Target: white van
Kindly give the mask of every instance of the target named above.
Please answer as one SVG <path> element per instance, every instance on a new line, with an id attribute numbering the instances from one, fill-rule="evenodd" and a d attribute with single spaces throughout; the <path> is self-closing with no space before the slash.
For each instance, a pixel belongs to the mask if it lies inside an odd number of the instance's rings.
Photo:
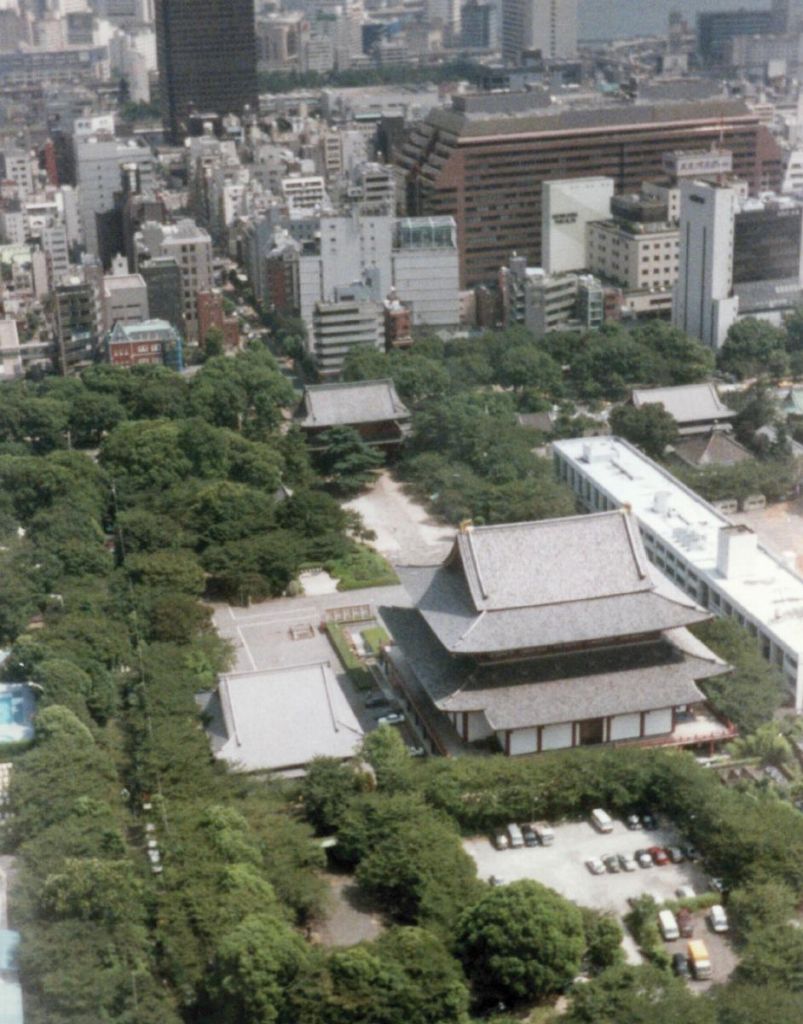
<path id="1" fill-rule="evenodd" d="M 613 821 L 606 811 L 599 809 L 594 809 L 591 813 L 591 821 L 594 827 L 601 833 L 609 833 L 613 831 Z"/>
<path id="2" fill-rule="evenodd" d="M 715 905 L 710 908 L 709 915 L 709 920 L 712 930 L 717 933 L 727 932 L 729 928 L 728 918 L 722 905 Z"/>
<path id="3" fill-rule="evenodd" d="M 523 834 L 518 824 L 508 824 L 507 830 L 511 848 L 519 848 L 525 846 Z"/>
<path id="4" fill-rule="evenodd" d="M 532 826 L 541 846 L 548 846 L 554 844 L 555 834 L 551 826 L 540 821 Z"/>
<path id="5" fill-rule="evenodd" d="M 675 915 L 668 909 L 659 911 L 658 918 L 660 930 L 665 941 L 674 941 L 680 937 L 680 933 Z"/>

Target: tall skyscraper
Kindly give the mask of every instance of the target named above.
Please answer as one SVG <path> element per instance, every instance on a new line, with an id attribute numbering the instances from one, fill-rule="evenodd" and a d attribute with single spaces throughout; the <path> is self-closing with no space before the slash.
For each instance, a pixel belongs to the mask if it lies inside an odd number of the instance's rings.
<path id="1" fill-rule="evenodd" d="M 256 108 L 257 96 L 254 0 L 156 0 L 155 8 L 158 62 L 163 123 L 170 136 L 175 140 L 185 135 L 188 113 L 240 114 L 246 105 Z"/>
<path id="2" fill-rule="evenodd" d="M 577 49 L 577 14 L 578 0 L 502 0 L 502 57 L 508 64 L 520 65 L 524 54 L 538 51 L 543 58 L 562 59 L 575 57 Z"/>
<path id="3" fill-rule="evenodd" d="M 679 279 L 675 288 L 672 318 L 672 324 L 716 350 L 721 346 L 738 312 L 738 297 L 733 295 L 733 248 L 736 195 L 732 188 L 700 181 L 683 181 L 681 186 Z"/>

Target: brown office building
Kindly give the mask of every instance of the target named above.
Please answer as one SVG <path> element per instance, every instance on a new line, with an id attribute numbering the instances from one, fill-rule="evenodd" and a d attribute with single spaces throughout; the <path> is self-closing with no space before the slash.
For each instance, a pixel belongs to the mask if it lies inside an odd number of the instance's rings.
<path id="1" fill-rule="evenodd" d="M 255 20 L 254 0 L 155 0 L 155 24 L 163 124 L 171 139 L 178 141 L 188 132 L 190 113 L 225 115 L 242 113 L 246 105 L 256 109 L 257 98 Z"/>
<path id="2" fill-rule="evenodd" d="M 493 282 L 513 251 L 527 257 L 529 265 L 541 265 L 541 187 L 544 180 L 603 175 L 613 178 L 618 192 L 637 192 L 643 180 L 662 175 L 662 156 L 669 151 L 703 149 L 716 145 L 733 153 L 733 174 L 748 180 L 753 191 L 779 188 L 781 176 L 780 152 L 771 135 L 741 100 L 719 98 L 696 102 L 618 105 L 567 109 L 558 106 L 509 115 L 471 110 L 471 97 L 456 98 L 453 110 L 435 110 L 412 130 L 398 159 L 407 174 L 408 212 L 412 215 L 453 215 L 457 223 L 461 287 Z"/>

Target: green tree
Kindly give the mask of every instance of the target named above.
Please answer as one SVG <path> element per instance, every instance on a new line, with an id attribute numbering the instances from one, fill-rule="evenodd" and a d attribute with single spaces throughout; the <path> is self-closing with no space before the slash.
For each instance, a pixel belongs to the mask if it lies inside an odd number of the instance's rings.
<path id="1" fill-rule="evenodd" d="M 594 974 L 623 962 L 624 954 L 622 947 L 623 932 L 617 920 L 613 915 L 596 911 L 590 908 L 581 907 L 586 948 L 585 958 Z"/>
<path id="2" fill-rule="evenodd" d="M 341 495 L 349 495 L 356 494 L 371 483 L 383 461 L 381 453 L 368 445 L 354 428 L 343 426 L 330 428 L 320 438 L 322 449 L 318 456 L 321 471 L 325 474 L 334 490 Z"/>
<path id="3" fill-rule="evenodd" d="M 743 942 L 748 941 L 753 933 L 769 930 L 787 925 L 794 919 L 796 908 L 796 894 L 788 885 L 776 880 L 754 882 L 734 889 L 729 895 L 728 900 L 729 920 L 734 934 Z"/>
<path id="4" fill-rule="evenodd" d="M 224 335 L 221 329 L 213 326 L 207 332 L 203 340 L 203 349 L 204 357 L 208 359 L 213 357 L 222 356 L 224 352 Z"/>
<path id="5" fill-rule="evenodd" d="M 490 890 L 472 907 L 463 914 L 457 930 L 456 951 L 477 994 L 485 1002 L 505 1001 L 510 1003 L 537 998 L 565 990 L 579 970 L 585 946 L 582 915 L 578 909 L 551 890 L 533 881 L 525 880 Z"/>
<path id="6" fill-rule="evenodd" d="M 678 428 L 674 417 L 658 403 L 648 403 L 638 408 L 628 405 L 620 405 L 611 412 L 609 419 L 612 432 L 627 439 L 640 448 L 649 456 L 660 459 L 668 446 L 676 443 L 678 439 Z"/>
<path id="7" fill-rule="evenodd" d="M 398 792 L 411 789 L 413 784 L 413 764 L 405 744 L 398 730 L 390 726 L 384 725 L 367 734 L 361 746 L 361 757 L 374 768 L 377 786 L 381 792 Z"/>
<path id="8" fill-rule="evenodd" d="M 788 372 L 789 362 L 785 350 L 786 337 L 784 331 L 764 321 L 748 317 L 734 323 L 729 330 L 726 339 L 717 356 L 718 365 L 723 370 L 734 374 L 740 378 L 769 374 L 773 379 L 783 376 Z"/>
<path id="9" fill-rule="evenodd" d="M 203 592 L 205 581 L 204 573 L 195 556 L 189 552 L 164 550 L 156 552 L 130 555 L 125 562 L 125 568 L 130 579 L 136 584 L 158 591 L 176 591 L 198 597 Z"/>
<path id="10" fill-rule="evenodd" d="M 301 785 L 301 791 L 305 817 L 319 833 L 324 834 L 335 829 L 350 801 L 359 790 L 359 777 L 351 764 L 344 764 L 339 759 L 328 757 L 317 757 L 310 762 Z"/>
<path id="11" fill-rule="evenodd" d="M 753 932 L 734 975 L 737 980 L 758 987 L 771 987 L 782 988 L 797 993 L 803 992 L 803 930 L 787 924 Z"/>
<path id="12" fill-rule="evenodd" d="M 144 921 L 145 912 L 144 901 L 145 891 L 130 862 L 95 858 L 66 858 L 59 873 L 51 874 L 46 878 L 39 897 L 40 908 L 43 913 L 55 917 L 73 917 L 85 920 L 100 920 L 111 926 L 124 922 Z"/>
<path id="13" fill-rule="evenodd" d="M 531 344 L 507 349 L 500 360 L 498 378 L 501 384 L 519 389 L 528 389 L 553 398 L 559 394 L 561 389 L 561 368 L 550 355 Z"/>
<path id="14" fill-rule="evenodd" d="M 461 846 L 456 830 L 431 814 L 417 821 L 397 821 L 390 826 L 360 861 L 356 874 L 360 886 L 381 904 L 394 919 L 403 923 L 426 923 L 449 934 L 463 908 L 472 902 L 479 889 L 474 862 Z"/>
<path id="15" fill-rule="evenodd" d="M 125 410 L 119 401 L 111 395 L 86 390 L 71 402 L 68 422 L 72 444 L 78 448 L 98 446 L 104 436 L 125 418 Z"/>
<path id="16" fill-rule="evenodd" d="M 755 639 L 732 618 L 719 618 L 694 627 L 694 634 L 734 669 L 730 673 L 704 681 L 703 686 L 708 697 L 719 712 L 738 725 L 743 734 L 754 732 L 762 723 L 770 721 L 783 700 L 784 686 L 780 671 L 762 657 Z"/>
<path id="17" fill-rule="evenodd" d="M 287 924 L 273 916 L 252 914 L 220 938 L 210 968 L 208 986 L 216 1020 L 224 1024 L 272 1024 L 282 1019 L 287 1002 L 288 990 L 304 965 L 307 955 L 303 941 Z"/>
<path id="18" fill-rule="evenodd" d="M 689 1024 L 715 1024 L 714 1010 L 712 1004 L 690 991 L 686 985 L 667 971 L 648 965 L 638 967 L 620 965 L 607 970 L 587 984 L 578 985 L 573 989 L 570 1007 L 564 1018 L 567 1024 L 663 1024 L 675 1024 L 679 1021 Z"/>
<path id="19" fill-rule="evenodd" d="M 732 983 L 716 988 L 713 993 L 717 1024 L 769 1024 L 798 1024 L 803 1017 L 803 993 L 790 991 L 782 987 L 771 985 L 752 986 L 739 983 Z"/>

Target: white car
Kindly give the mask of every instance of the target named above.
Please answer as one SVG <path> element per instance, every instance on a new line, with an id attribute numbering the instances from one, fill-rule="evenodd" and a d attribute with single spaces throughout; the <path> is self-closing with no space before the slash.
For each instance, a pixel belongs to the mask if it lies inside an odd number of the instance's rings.
<path id="1" fill-rule="evenodd" d="M 729 928 L 728 918 L 722 905 L 717 904 L 710 908 L 708 917 L 710 925 L 713 931 L 719 933 L 727 932 Z"/>
<path id="2" fill-rule="evenodd" d="M 585 866 L 592 875 L 600 875 L 605 873 L 605 866 L 601 859 L 596 857 L 590 859 L 585 862 Z"/>
<path id="3" fill-rule="evenodd" d="M 379 726 L 386 725 L 396 725 L 401 724 L 406 720 L 402 713 L 393 712 L 377 718 L 377 723 Z"/>
<path id="4" fill-rule="evenodd" d="M 620 853 L 618 856 L 618 861 L 622 870 L 626 872 L 631 872 L 637 870 L 637 865 L 635 859 L 629 855 Z"/>
<path id="5" fill-rule="evenodd" d="M 649 853 L 645 850 L 640 850 L 635 853 L 635 858 L 638 864 L 642 868 L 651 868 L 653 865 L 653 860 Z"/>

